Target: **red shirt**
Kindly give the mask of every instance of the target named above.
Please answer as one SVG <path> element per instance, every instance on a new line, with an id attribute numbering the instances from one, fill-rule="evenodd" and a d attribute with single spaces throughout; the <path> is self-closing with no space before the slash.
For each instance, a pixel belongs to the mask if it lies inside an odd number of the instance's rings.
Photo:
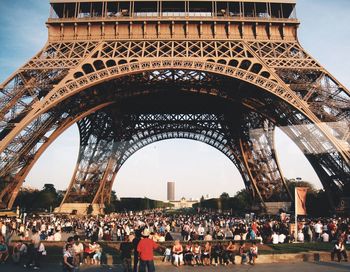
<path id="1" fill-rule="evenodd" d="M 154 260 L 153 259 L 153 250 L 158 248 L 158 244 L 157 244 L 152 240 L 148 238 L 144 238 L 143 240 L 142 238 L 137 247 L 137 250 L 139 254 L 141 260 L 146 261 Z"/>

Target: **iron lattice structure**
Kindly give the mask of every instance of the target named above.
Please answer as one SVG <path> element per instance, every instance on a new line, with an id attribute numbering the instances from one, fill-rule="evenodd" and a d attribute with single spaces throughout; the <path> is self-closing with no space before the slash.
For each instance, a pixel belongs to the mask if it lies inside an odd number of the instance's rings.
<path id="1" fill-rule="evenodd" d="M 89 203 L 102 205 L 109 201 L 112 184 L 121 166 L 134 152 L 151 143 L 165 139 L 180 138 L 197 140 L 209 144 L 225 154 L 239 170 L 247 188 L 260 203 L 290 201 L 291 197 L 283 177 L 274 148 L 274 130 L 277 125 L 293 140 L 304 153 L 317 173 L 333 205 L 337 205 L 340 197 L 350 196 L 350 96 L 348 90 L 302 48 L 297 39 L 298 21 L 295 16 L 295 0 L 229 0 L 220 2 L 203 0 L 174 1 L 166 0 L 153 1 L 51 0 L 51 14 L 47 23 L 49 31 L 48 42 L 41 51 L 6 80 L 0 87 L 0 201 L 4 207 L 11 208 L 27 174 L 47 147 L 70 126 L 77 123 L 80 131 L 80 151 L 76 168 L 61 207 L 70 203 Z"/>

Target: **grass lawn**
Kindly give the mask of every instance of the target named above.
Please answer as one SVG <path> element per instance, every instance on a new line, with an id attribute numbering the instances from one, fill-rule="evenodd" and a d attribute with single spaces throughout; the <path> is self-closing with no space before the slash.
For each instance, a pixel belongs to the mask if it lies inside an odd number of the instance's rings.
<path id="1" fill-rule="evenodd" d="M 334 245 L 333 243 L 328 243 L 316 242 L 314 243 L 299 243 L 285 244 L 267 245 L 265 245 L 272 249 L 270 250 L 265 247 L 264 249 L 260 250 L 259 251 L 260 254 L 279 254 L 296 253 L 312 251 L 324 251 L 329 252 L 333 249 Z M 346 246 L 347 250 L 349 250 L 350 249 L 350 245 Z"/>

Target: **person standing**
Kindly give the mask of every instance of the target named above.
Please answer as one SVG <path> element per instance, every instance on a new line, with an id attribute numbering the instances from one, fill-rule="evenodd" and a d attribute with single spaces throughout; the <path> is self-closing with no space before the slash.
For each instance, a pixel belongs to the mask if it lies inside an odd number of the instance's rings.
<path id="1" fill-rule="evenodd" d="M 139 272 L 145 272 L 147 266 L 147 271 L 149 272 L 153 272 L 155 271 L 153 251 L 159 247 L 157 243 L 156 243 L 151 239 L 149 239 L 149 237 L 150 233 L 148 229 L 144 229 L 142 233 L 142 237 L 143 237 L 138 244 L 137 249 L 138 254 L 139 252 L 140 261 Z"/>
<path id="2" fill-rule="evenodd" d="M 203 226 L 202 225 L 201 223 L 198 228 L 198 240 L 204 240 L 205 230 Z"/>
<path id="3" fill-rule="evenodd" d="M 316 242 L 318 240 L 319 240 L 323 231 L 323 225 L 320 220 L 314 225 L 315 237 Z"/>
<path id="4" fill-rule="evenodd" d="M 28 262 L 23 266 L 26 268 L 28 268 L 34 265 L 34 269 L 39 269 L 40 267 L 39 260 L 39 256 L 40 252 L 39 251 L 40 241 L 40 237 L 38 231 L 34 228 L 33 227 L 32 232 L 31 243 L 28 249 Z"/>
<path id="5" fill-rule="evenodd" d="M 339 262 L 340 262 L 343 255 L 345 262 L 349 261 L 348 260 L 346 251 L 343 240 L 342 239 L 338 239 L 338 240 L 334 246 L 334 248 L 331 254 L 331 260 L 334 261 L 334 255 L 337 255 L 338 261 Z"/>
<path id="6" fill-rule="evenodd" d="M 141 233 L 139 229 L 135 231 L 135 237 L 132 241 L 134 252 L 133 270 L 133 272 L 138 272 L 138 268 L 139 256 L 137 249 L 137 247 L 141 239 Z"/>
<path id="7" fill-rule="evenodd" d="M 123 241 L 120 245 L 121 257 L 123 265 L 124 272 L 130 272 L 132 271 L 131 266 L 131 254 L 133 247 L 132 243 L 131 243 L 128 235 L 126 235 L 125 238 L 124 243 Z"/>

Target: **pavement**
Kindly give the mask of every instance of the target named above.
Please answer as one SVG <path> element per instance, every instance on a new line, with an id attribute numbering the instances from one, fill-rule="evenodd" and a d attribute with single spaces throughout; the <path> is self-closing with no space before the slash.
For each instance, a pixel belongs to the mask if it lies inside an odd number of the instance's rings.
<path id="1" fill-rule="evenodd" d="M 340 262 L 342 263 L 334 262 L 304 262 L 302 263 L 288 263 L 264 264 L 258 264 L 254 266 L 250 265 L 238 265 L 220 266 L 216 267 L 212 266 L 208 267 L 194 267 L 182 266 L 178 268 L 168 265 L 163 265 L 156 267 L 156 272 L 175 272 L 179 271 L 184 272 L 223 272 L 227 271 L 250 272 L 300 272 L 341 272 L 350 271 L 350 263 Z M 0 264 L 0 271 L 5 272 L 34 271 L 61 272 L 63 268 L 59 265 L 43 265 L 40 270 L 24 269 L 22 266 L 10 264 Z M 79 270 L 83 272 L 105 272 L 109 271 L 114 272 L 123 272 L 121 266 L 110 267 L 104 266 L 85 266 Z"/>

